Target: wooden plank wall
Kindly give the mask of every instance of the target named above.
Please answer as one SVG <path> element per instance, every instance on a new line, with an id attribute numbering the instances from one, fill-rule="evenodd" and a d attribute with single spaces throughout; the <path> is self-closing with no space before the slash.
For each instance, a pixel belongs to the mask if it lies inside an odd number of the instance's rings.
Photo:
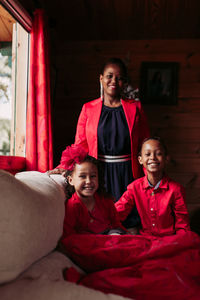
<path id="1" fill-rule="evenodd" d="M 147 114 L 152 134 L 160 135 L 165 141 L 167 145 L 171 156 L 171 160 L 168 166 L 168 174 L 186 187 L 188 208 L 193 215 L 199 213 L 200 209 L 200 39 L 189 39 L 187 40 L 159 40 L 105 41 L 63 41 L 57 48 L 57 52 L 54 58 L 56 67 L 53 76 L 54 95 L 53 104 L 54 130 L 54 142 L 55 164 L 59 162 L 61 151 L 69 144 L 73 143 L 77 119 L 83 103 L 96 98 L 99 96 L 99 75 L 100 69 L 104 61 L 111 57 L 119 57 L 125 60 L 128 65 L 129 73 L 134 87 L 138 87 L 140 83 L 140 69 L 142 61 L 151 61 L 176 62 L 180 63 L 178 85 L 178 104 L 170 106 L 146 105 L 144 108 Z"/>

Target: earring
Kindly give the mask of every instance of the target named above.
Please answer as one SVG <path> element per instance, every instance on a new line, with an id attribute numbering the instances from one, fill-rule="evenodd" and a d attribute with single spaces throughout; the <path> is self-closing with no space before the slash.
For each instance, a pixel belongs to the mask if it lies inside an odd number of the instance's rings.
<path id="1" fill-rule="evenodd" d="M 103 101 L 103 86 L 101 82 L 100 83 L 100 96 Z"/>

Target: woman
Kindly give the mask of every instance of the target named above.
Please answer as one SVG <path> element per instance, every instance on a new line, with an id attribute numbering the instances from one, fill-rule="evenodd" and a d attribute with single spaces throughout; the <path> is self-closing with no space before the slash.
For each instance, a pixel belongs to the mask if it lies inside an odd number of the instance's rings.
<path id="1" fill-rule="evenodd" d="M 111 58 L 104 66 L 100 75 L 101 97 L 95 100 L 85 103 L 80 114 L 78 121 L 75 139 L 75 144 L 81 144 L 88 152 L 92 156 L 101 160 L 104 167 L 106 190 L 114 196 L 116 201 L 120 198 L 129 183 L 143 174 L 137 160 L 137 156 L 139 148 L 144 138 L 148 137 L 149 133 L 145 116 L 141 106 L 140 102 L 132 99 L 122 99 L 123 91 L 127 82 L 128 75 L 126 67 L 120 58 Z M 133 216 L 123 224 L 128 228 L 138 225 L 139 217 L 133 212 Z M 62 167 L 62 164 L 57 167 Z"/>

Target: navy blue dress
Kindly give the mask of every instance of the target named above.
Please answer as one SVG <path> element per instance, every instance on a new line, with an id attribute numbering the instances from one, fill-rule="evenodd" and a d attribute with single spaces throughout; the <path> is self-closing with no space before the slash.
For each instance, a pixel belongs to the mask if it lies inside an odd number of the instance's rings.
<path id="1" fill-rule="evenodd" d="M 104 155 L 111 157 L 116 156 L 131 155 L 131 146 L 130 135 L 128 126 L 124 112 L 123 107 L 121 106 L 114 108 L 108 107 L 103 104 L 98 127 L 98 158 L 101 160 Z M 132 173 L 131 159 L 121 162 L 102 162 L 104 168 L 105 176 L 105 186 L 108 193 L 114 196 L 116 202 L 120 198 L 126 189 L 128 184 L 134 180 Z M 123 222 L 124 226 L 128 228 L 136 226 L 140 223 L 140 219 L 136 209 L 133 210 L 124 223 Z"/>

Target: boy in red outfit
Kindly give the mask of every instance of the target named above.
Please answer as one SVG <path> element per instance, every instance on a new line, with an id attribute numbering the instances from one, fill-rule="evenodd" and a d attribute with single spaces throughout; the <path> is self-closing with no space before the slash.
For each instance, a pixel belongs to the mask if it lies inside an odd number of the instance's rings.
<path id="1" fill-rule="evenodd" d="M 142 228 L 140 231 L 141 234 L 145 234 L 159 236 L 164 236 L 187 231 L 190 230 L 188 213 L 185 201 L 185 192 L 183 187 L 178 183 L 169 178 L 164 172 L 165 165 L 168 158 L 167 149 L 159 137 L 153 137 L 145 140 L 142 145 L 138 159 L 140 164 L 145 168 L 145 176 L 136 180 L 129 185 L 128 184 L 127 190 L 122 196 L 119 201 L 115 203 L 116 208 L 120 216 L 120 220 L 123 221 L 127 216 L 135 205 L 141 218 Z"/>

